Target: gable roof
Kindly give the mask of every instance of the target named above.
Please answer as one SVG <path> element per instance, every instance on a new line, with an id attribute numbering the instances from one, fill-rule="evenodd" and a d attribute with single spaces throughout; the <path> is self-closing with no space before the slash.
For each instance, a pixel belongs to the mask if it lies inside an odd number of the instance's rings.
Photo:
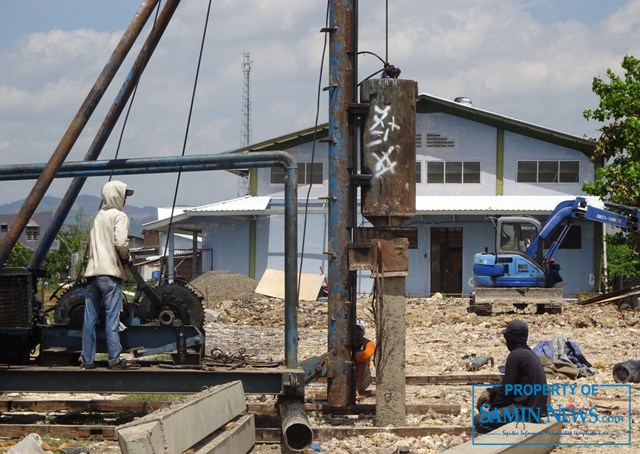
<path id="1" fill-rule="evenodd" d="M 519 134 L 579 151 L 588 156 L 592 154 L 596 142 L 569 134 L 512 118 L 458 102 L 452 101 L 428 94 L 423 93 L 418 95 L 416 107 L 417 113 L 429 113 L 440 112 Z M 254 151 L 279 150 L 285 150 L 294 146 L 310 142 L 315 138 L 320 139 L 328 136 L 328 123 L 320 125 L 277 137 L 241 148 L 232 151 L 232 153 L 240 153 Z"/>
<path id="2" fill-rule="evenodd" d="M 595 142 L 565 133 L 529 123 L 458 102 L 448 100 L 424 93 L 419 95 L 417 100 L 416 111 L 422 113 L 443 112 L 458 117 L 515 133 L 579 151 L 590 157 L 595 147 Z"/>

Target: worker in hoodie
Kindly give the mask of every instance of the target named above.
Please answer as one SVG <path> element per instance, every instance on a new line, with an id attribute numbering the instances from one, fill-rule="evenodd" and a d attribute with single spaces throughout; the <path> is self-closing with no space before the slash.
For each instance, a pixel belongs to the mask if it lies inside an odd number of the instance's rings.
<path id="1" fill-rule="evenodd" d="M 93 220 L 90 232 L 90 243 L 88 264 L 84 275 L 87 280 L 87 296 L 85 302 L 84 321 L 82 333 L 81 369 L 95 369 L 96 339 L 96 326 L 103 310 L 105 314 L 105 338 L 108 354 L 108 369 L 117 370 L 139 368 L 139 364 L 128 361 L 121 356 L 122 348 L 119 335 L 120 315 L 123 308 L 122 293 L 122 284 L 125 274 L 123 264 L 130 260 L 128 234 L 129 220 L 123 209 L 127 197 L 133 195 L 133 190 L 127 189 L 127 185 L 120 181 L 109 181 L 102 187 L 102 206 Z"/>
<path id="2" fill-rule="evenodd" d="M 544 422 L 547 412 L 547 383 L 544 369 L 539 358 L 527 345 L 528 335 L 528 326 L 524 321 L 517 319 L 509 322 L 502 332 L 510 353 L 507 357 L 503 379 L 500 386 L 490 388 L 482 392 L 477 402 L 478 412 L 474 415 L 473 427 L 476 434 L 485 434 L 510 422 L 535 423 Z"/>

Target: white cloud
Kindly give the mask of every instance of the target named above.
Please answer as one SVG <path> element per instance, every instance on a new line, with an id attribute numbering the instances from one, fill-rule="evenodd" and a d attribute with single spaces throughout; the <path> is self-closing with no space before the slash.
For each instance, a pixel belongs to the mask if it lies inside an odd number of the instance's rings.
<path id="1" fill-rule="evenodd" d="M 420 91 L 446 98 L 467 95 L 481 108 L 581 136 L 585 133 L 595 136 L 596 126 L 582 119 L 582 111 L 598 102 L 591 92 L 591 79 L 609 68 L 617 69 L 625 53 L 640 55 L 640 0 L 631 0 L 608 16 L 589 22 L 567 12 L 561 20 L 543 18 L 535 8 L 560 8 L 563 4 L 526 0 L 458 0 L 452 3 L 433 0 L 396 0 L 389 3 L 389 61 L 402 69 L 402 77 L 417 79 Z M 240 132 L 243 52 L 250 52 L 253 61 L 251 79 L 253 140 L 260 141 L 310 126 L 314 123 L 319 70 L 324 36 L 319 30 L 324 26 L 326 2 L 278 0 L 225 0 L 213 3 L 187 145 L 187 154 L 226 151 L 240 146 Z M 0 163 L 45 162 L 59 142 L 122 35 L 122 26 L 65 30 L 53 21 L 48 30 L 27 34 L 10 43 L 0 43 L 0 58 L 3 64 L 0 80 Z M 181 154 L 206 11 L 207 2 L 182 1 L 143 76 L 122 141 L 120 156 L 149 156 Z M 360 2 L 359 47 L 385 57 L 385 1 Z M 124 79 L 139 48 L 137 43 L 68 159 L 82 159 Z M 215 190 L 180 191 L 185 203 L 202 204 L 237 194 L 237 182 L 216 177 Z M 173 183 L 165 183 L 139 199 L 140 203 L 166 205 Z M 359 57 L 359 80 L 382 68 L 374 56 L 363 55 Z M 122 125 L 120 118 L 101 156 L 113 157 Z M 327 121 L 328 94 L 321 92 L 321 122 Z M 211 178 L 197 174 L 189 180 L 202 189 Z M 170 177 L 147 177 L 139 181 L 171 181 Z M 329 67 L 326 59 L 322 86 L 327 84 Z M 14 19 L 28 24 L 28 15 Z M 584 1 L 585 9 L 596 3 Z"/>

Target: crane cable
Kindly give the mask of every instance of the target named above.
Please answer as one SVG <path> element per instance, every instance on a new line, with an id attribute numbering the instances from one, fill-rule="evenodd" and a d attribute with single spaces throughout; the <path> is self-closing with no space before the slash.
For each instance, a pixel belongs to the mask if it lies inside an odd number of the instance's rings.
<path id="1" fill-rule="evenodd" d="M 311 163 L 311 169 L 314 163 L 317 138 L 320 107 L 320 101 L 322 90 L 322 81 L 327 44 L 327 33 L 325 33 L 318 82 L 316 101 L 316 107 L 314 129 L 312 142 Z M 301 242 L 300 261 L 298 279 L 296 300 L 299 300 L 299 296 L 302 276 L 302 268 L 304 257 L 306 234 L 308 215 L 308 206 L 313 183 L 312 178 L 310 181 L 305 200 L 305 208 Z M 325 20 L 325 30 L 329 25 L 329 18 L 330 2 L 327 0 L 327 4 Z"/>
<path id="2" fill-rule="evenodd" d="M 196 71 L 192 93 L 189 111 L 184 138 L 181 157 L 185 155 L 190 125 L 193 109 L 202 59 L 207 32 L 212 2 L 212 0 L 209 0 L 200 47 L 200 49 Z M 180 170 L 177 177 L 176 183 L 169 221 L 163 257 L 166 257 L 169 243 L 169 239 L 172 234 L 173 221 L 182 171 Z M 166 264 L 166 260 L 164 260 L 161 265 L 161 275 L 163 275 Z"/>
<path id="3" fill-rule="evenodd" d="M 128 123 L 129 116 L 133 105 L 142 73 L 136 81 L 134 88 L 128 104 L 127 111 L 121 128 L 115 153 L 114 159 L 118 158 L 125 130 Z M 90 243 L 87 241 L 82 259 L 81 266 L 82 270 L 86 269 L 89 253 Z M 161 7 L 162 2 L 160 0 L 157 5 L 153 25 L 155 27 Z M 101 198 L 98 208 L 98 212 L 102 207 L 104 202 Z M 108 178 L 107 182 L 111 181 L 114 175 L 112 171 Z"/>

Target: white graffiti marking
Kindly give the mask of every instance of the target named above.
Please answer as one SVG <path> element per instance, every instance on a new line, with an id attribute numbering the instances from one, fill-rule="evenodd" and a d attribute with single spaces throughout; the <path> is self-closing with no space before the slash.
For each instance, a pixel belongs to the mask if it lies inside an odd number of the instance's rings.
<path id="1" fill-rule="evenodd" d="M 381 114 L 381 116 L 375 115 L 374 116 L 374 124 L 371 126 L 370 131 L 377 129 L 380 125 L 383 129 L 384 127 L 384 120 L 387 116 L 390 110 L 391 106 L 387 106 L 383 109 L 381 109 L 377 106 L 374 106 L 374 109 L 377 114 Z"/>
<path id="2" fill-rule="evenodd" d="M 374 119 L 373 124 L 369 130 L 370 135 L 376 139 L 368 143 L 366 147 L 372 147 L 385 144 L 389 139 L 390 133 L 401 129 L 395 120 L 395 116 L 390 114 L 391 106 L 385 106 L 383 110 L 379 106 L 374 106 Z M 397 164 L 391 157 L 392 153 L 396 150 L 396 146 L 392 145 L 380 156 L 377 152 L 372 152 L 373 157 L 377 160 L 375 167 L 375 177 L 378 178 L 388 172 L 394 173 L 394 169 Z M 401 151 L 398 146 L 397 151 Z M 388 119 L 389 116 L 392 118 Z"/>
<path id="3" fill-rule="evenodd" d="M 375 176 L 377 178 L 388 172 L 394 173 L 394 167 L 398 164 L 390 159 L 391 152 L 395 151 L 395 146 L 390 146 L 388 151 L 383 154 L 382 157 L 378 156 L 375 152 L 371 154 L 378 160 L 375 166 L 376 171 Z"/>

